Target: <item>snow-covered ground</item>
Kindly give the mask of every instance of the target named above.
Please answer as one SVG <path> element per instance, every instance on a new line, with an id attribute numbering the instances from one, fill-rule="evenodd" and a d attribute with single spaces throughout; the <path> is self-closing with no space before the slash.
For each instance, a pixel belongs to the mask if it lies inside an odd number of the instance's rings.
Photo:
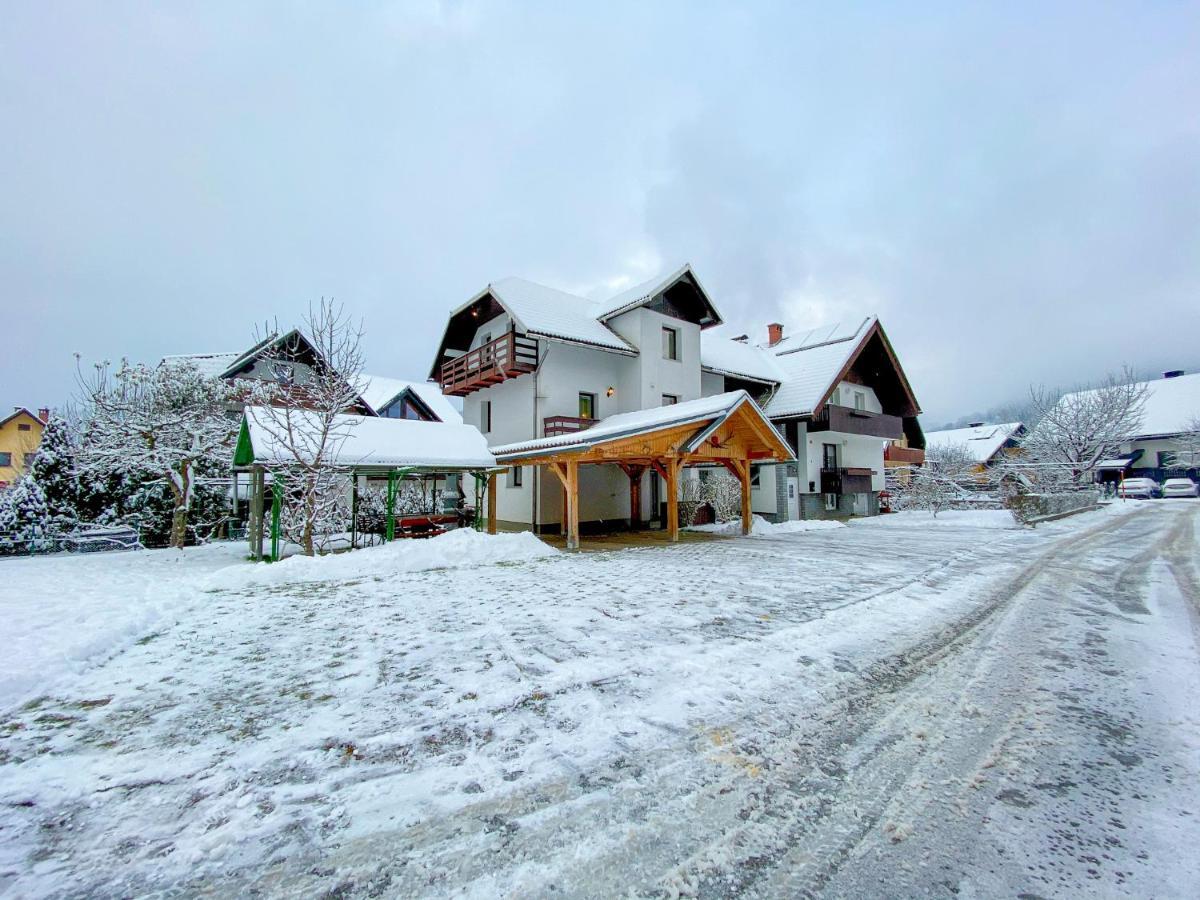
<path id="1" fill-rule="evenodd" d="M 38 696 L 6 712 L 0 732 L 0 888 L 25 897 L 65 893 L 112 896 L 164 891 L 281 895 L 590 896 L 684 893 L 767 896 L 943 893 L 1189 895 L 1200 874 L 1192 848 L 1200 837 L 1200 731 L 1195 558 L 1199 504 L 1120 505 L 1031 529 L 1015 528 L 1006 513 L 898 515 L 844 527 L 585 554 L 553 553 L 525 536 L 444 538 L 271 567 L 235 562 L 241 547 L 185 553 L 182 564 L 149 553 L 91 559 L 28 560 L 8 569 L 4 605 L 49 628 L 44 644 L 71 648 L 68 668 L 50 661 L 44 683 L 15 665 L 8 696 Z M 97 656 L 67 637 L 68 590 L 80 592 L 88 621 L 122 623 Z M 38 621 L 25 590 L 56 606 Z M 37 627 L 25 626 L 20 640 L 38 643 Z M 456 567 L 460 555 L 490 563 Z"/>

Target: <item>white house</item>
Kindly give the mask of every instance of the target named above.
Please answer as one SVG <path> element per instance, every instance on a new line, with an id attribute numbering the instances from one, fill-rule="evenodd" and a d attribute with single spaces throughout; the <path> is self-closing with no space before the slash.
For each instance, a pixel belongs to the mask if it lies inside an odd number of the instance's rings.
<path id="1" fill-rule="evenodd" d="M 1122 477 L 1151 477 L 1160 481 L 1173 477 L 1189 477 L 1200 481 L 1200 438 L 1195 434 L 1200 421 L 1200 373 L 1187 374 L 1182 370 L 1173 370 L 1164 373 L 1162 378 L 1141 383 L 1147 391 L 1141 420 L 1132 434 L 1124 441 L 1116 458 L 1104 461 L 1100 467 L 1102 480 L 1115 480 Z"/>
<path id="2" fill-rule="evenodd" d="M 871 317 L 849 328 L 825 328 L 784 339 L 781 326 L 772 325 L 767 346 L 712 336 L 709 330 L 722 323 L 721 316 L 691 267 L 687 266 L 598 302 L 517 278 L 495 281 L 451 313 L 430 374 L 448 395 L 463 397 L 463 420 L 479 428 L 494 448 L 582 430 L 612 416 L 743 390 L 755 399 L 798 456 L 792 463 L 756 465 L 752 473 L 754 511 L 773 519 L 877 513 L 877 492 L 883 488 L 883 438 L 901 438 L 920 410 L 879 322 Z M 497 488 L 499 519 L 555 532 L 562 523 L 563 492 L 558 480 L 542 466 L 512 466 Z M 631 478 L 616 465 L 588 465 L 579 472 L 580 519 L 593 530 L 626 525 L 631 519 Z M 638 486 L 640 521 L 661 521 L 665 486 L 662 475 L 647 470 Z"/>

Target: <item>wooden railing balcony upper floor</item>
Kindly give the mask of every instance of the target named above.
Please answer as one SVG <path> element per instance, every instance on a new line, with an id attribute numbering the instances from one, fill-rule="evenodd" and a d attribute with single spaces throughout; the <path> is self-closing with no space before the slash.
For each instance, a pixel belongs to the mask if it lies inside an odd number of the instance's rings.
<path id="1" fill-rule="evenodd" d="M 897 416 L 830 404 L 826 404 L 818 415 L 813 416 L 808 427 L 809 432 L 832 431 L 891 439 L 900 439 L 903 435 L 903 420 Z"/>
<path id="2" fill-rule="evenodd" d="M 543 436 L 550 437 L 573 433 L 585 430 L 596 424 L 598 420 L 590 418 L 565 416 L 549 416 L 544 419 Z"/>
<path id="3" fill-rule="evenodd" d="M 455 396 L 464 396 L 475 391 L 536 370 L 538 365 L 538 343 L 536 339 L 508 331 L 502 336 L 443 363 L 439 371 L 439 383 L 444 394 Z"/>

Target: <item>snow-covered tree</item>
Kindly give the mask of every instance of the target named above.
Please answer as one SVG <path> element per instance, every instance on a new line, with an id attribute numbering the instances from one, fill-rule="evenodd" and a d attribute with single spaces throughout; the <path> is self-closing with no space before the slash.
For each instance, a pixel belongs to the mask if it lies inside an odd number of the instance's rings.
<path id="1" fill-rule="evenodd" d="M 11 546 L 31 552 L 47 549 L 50 542 L 50 523 L 45 498 L 39 484 L 27 475 L 21 475 L 14 484 L 0 493 L 0 533 L 4 533 Z"/>
<path id="2" fill-rule="evenodd" d="M 41 434 L 41 440 L 30 467 L 28 475 L 40 488 L 44 496 L 51 530 L 62 533 L 70 530 L 76 526 L 79 520 L 78 504 L 80 496 L 79 483 L 75 472 L 76 452 L 76 435 L 69 420 L 56 411 L 50 418 Z"/>
<path id="3" fill-rule="evenodd" d="M 909 469 L 907 478 L 893 478 L 888 485 L 893 509 L 900 510 L 916 509 L 931 511 L 935 517 L 943 509 L 957 504 L 968 505 L 997 500 L 990 474 L 980 466 L 964 445 L 951 445 L 927 449 L 924 465 Z"/>
<path id="4" fill-rule="evenodd" d="M 1110 375 L 1100 386 L 1082 388 L 1070 393 L 1047 390 L 1041 387 L 1031 389 L 1031 403 L 1035 411 L 1037 425 L 1020 441 L 1024 454 L 1019 467 L 1044 480 L 1061 479 L 1076 487 L 1092 483 L 1099 463 L 1118 454 L 1122 444 L 1135 434 L 1141 422 L 1148 389 L 1145 384 L 1135 382 L 1132 372 L 1126 368 L 1121 375 Z"/>
<path id="5" fill-rule="evenodd" d="M 354 425 L 342 415 L 354 409 L 360 398 L 363 362 L 360 346 L 363 328 L 346 314 L 343 307 L 323 298 L 305 317 L 305 336 L 317 354 L 309 370 L 300 378 L 283 378 L 276 383 L 264 382 L 254 389 L 251 400 L 257 407 L 257 420 L 280 449 L 281 460 L 273 466 L 273 477 L 284 486 L 284 503 L 288 511 L 281 517 L 281 526 L 288 541 L 300 545 L 305 555 L 313 556 L 318 548 L 318 533 L 343 518 L 347 476 L 334 467 L 338 452 Z M 281 372 L 293 372 L 295 349 L 282 340 L 269 345 L 268 358 L 275 360 Z"/>
<path id="6" fill-rule="evenodd" d="M 205 470 L 228 465 L 237 425 L 228 410 L 234 392 L 226 382 L 205 376 L 188 360 L 151 367 L 123 362 L 114 370 L 107 363 L 95 365 L 92 376 L 80 379 L 85 427 L 77 456 L 77 471 L 82 479 L 99 484 L 112 484 L 113 479 L 123 479 L 126 487 L 136 490 L 153 482 L 166 484 L 171 500 L 170 547 L 184 547 L 188 532 L 188 516 L 194 499 L 198 476 Z"/>
<path id="7" fill-rule="evenodd" d="M 1176 456 L 1179 467 L 1190 468 L 1200 467 L 1200 414 L 1190 419 L 1183 433 L 1179 435 L 1175 442 L 1178 448 Z"/>

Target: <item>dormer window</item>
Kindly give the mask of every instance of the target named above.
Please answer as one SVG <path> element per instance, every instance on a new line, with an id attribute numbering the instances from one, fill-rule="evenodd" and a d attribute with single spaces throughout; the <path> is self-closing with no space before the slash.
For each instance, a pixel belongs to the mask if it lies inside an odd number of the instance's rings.
<path id="1" fill-rule="evenodd" d="M 662 329 L 662 346 L 663 358 L 667 360 L 679 360 L 679 355 L 678 340 L 679 334 L 678 329 L 664 326 Z"/>
<path id="2" fill-rule="evenodd" d="M 854 391 L 854 409 L 857 411 L 865 411 L 866 407 L 866 396 L 864 392 L 860 391 Z"/>

